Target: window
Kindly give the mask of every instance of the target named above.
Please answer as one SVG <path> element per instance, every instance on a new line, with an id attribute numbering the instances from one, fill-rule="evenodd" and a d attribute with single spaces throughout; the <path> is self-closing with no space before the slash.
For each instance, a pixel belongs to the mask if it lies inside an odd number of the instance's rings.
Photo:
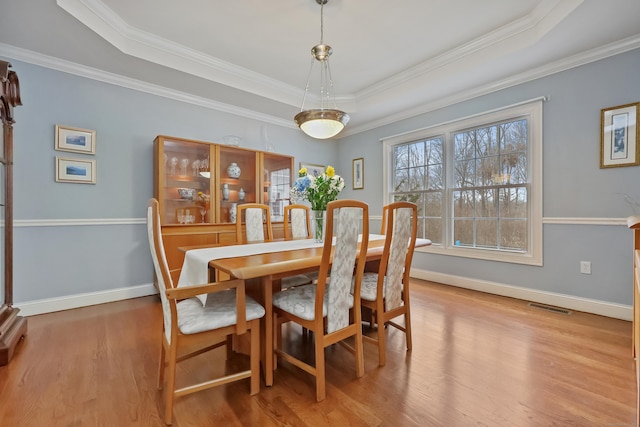
<path id="1" fill-rule="evenodd" d="M 534 101 L 409 133 L 384 139 L 385 173 L 385 201 L 407 200 L 418 204 L 419 220 L 418 236 L 430 239 L 434 244 L 424 251 L 459 256 L 538 265 L 542 265 L 542 101 Z"/>

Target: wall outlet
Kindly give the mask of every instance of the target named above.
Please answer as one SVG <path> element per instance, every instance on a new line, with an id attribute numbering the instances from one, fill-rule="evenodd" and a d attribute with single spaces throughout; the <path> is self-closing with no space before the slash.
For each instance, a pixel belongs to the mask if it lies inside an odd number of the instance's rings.
<path id="1" fill-rule="evenodd" d="M 591 274 L 591 262 L 589 261 L 580 261 L 580 273 L 585 274 Z"/>

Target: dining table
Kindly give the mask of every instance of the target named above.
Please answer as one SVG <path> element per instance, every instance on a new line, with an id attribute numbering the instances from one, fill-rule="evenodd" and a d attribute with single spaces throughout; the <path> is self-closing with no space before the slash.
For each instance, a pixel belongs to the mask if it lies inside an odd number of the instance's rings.
<path id="1" fill-rule="evenodd" d="M 274 360 L 273 355 L 273 322 L 272 299 L 273 293 L 279 290 L 279 279 L 290 276 L 318 270 L 320 266 L 324 244 L 313 239 L 297 239 L 211 247 L 183 247 L 179 249 L 186 253 L 177 287 L 207 283 L 212 270 L 218 274 L 223 273 L 232 278 L 245 280 L 248 289 L 254 284 L 259 287 L 259 294 L 265 309 L 265 318 L 261 325 L 261 364 L 263 368 L 265 384 L 269 386 L 273 385 Z M 367 263 L 376 261 L 382 258 L 386 235 L 369 234 L 366 259 Z M 416 239 L 416 247 L 428 246 L 432 242 L 427 239 Z M 206 303 L 206 295 L 200 295 L 202 302 Z M 360 243 L 357 250 L 361 250 Z"/>

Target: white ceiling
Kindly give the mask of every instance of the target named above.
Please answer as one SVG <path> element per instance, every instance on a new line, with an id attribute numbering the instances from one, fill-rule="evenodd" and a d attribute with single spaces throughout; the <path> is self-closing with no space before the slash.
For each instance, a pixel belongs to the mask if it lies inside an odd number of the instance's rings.
<path id="1" fill-rule="evenodd" d="M 640 0 L 420 0 L 382 1 L 330 0 L 324 8 L 324 41 L 333 47 L 331 66 L 339 107 L 351 114 L 351 122 L 342 137 L 483 93 L 620 52 L 640 47 Z M 320 7 L 315 0 L 181 0 L 31 0 L 27 2 L 9 2 L 8 13 L 0 21 L 0 55 L 9 48 L 19 48 L 139 80 L 245 110 L 255 111 L 268 121 L 294 126 L 292 118 L 299 110 L 311 59 L 310 48 L 320 42 Z"/>

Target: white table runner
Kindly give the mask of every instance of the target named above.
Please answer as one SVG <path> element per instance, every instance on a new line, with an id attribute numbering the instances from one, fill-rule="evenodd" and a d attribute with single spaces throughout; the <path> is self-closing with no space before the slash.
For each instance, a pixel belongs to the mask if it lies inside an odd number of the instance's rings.
<path id="1" fill-rule="evenodd" d="M 316 242 L 312 239 L 295 240 L 257 243 L 225 246 L 190 250 L 186 252 L 184 261 L 177 286 L 180 287 L 194 285 L 205 284 L 209 282 L 209 267 L 208 265 L 211 260 L 244 256 L 267 253 L 280 252 L 301 249 L 322 247 L 323 243 Z M 384 239 L 385 235 L 378 235 L 370 234 L 368 240 L 377 240 Z M 206 294 L 198 296 L 202 303 L 206 305 Z"/>

